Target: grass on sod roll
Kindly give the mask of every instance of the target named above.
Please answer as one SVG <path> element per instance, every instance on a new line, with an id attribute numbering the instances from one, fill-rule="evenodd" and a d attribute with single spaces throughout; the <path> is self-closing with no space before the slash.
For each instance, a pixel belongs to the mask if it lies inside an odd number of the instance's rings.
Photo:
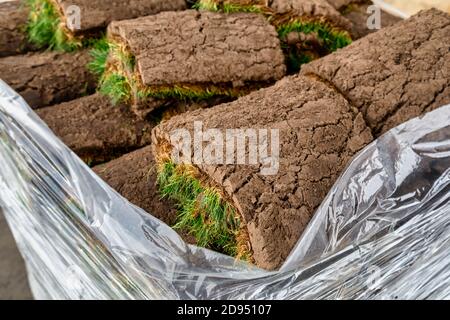
<path id="1" fill-rule="evenodd" d="M 141 83 L 140 76 L 136 73 L 135 62 L 135 58 L 130 52 L 127 47 L 114 41 L 108 41 L 105 37 L 94 43 L 90 52 L 92 59 L 88 66 L 90 71 L 99 76 L 99 92 L 110 97 L 114 104 L 121 102 L 135 102 L 144 100 L 148 98 L 165 99 L 173 98 L 179 100 L 197 101 L 204 100 L 219 96 L 238 97 L 249 92 L 250 88 L 241 89 L 218 85 L 184 84 L 177 84 L 169 86 L 162 86 L 146 87 Z"/>
<path id="2" fill-rule="evenodd" d="M 315 58 L 309 54 L 300 52 L 300 53 L 295 51 L 295 49 L 287 48 L 286 50 L 285 48 L 286 61 L 287 69 L 293 71 L 297 70 L 298 71 L 299 71 L 302 65 L 310 62 L 314 60 Z"/>
<path id="3" fill-rule="evenodd" d="M 162 196 L 178 203 L 178 215 L 176 224 L 172 227 L 177 230 L 185 230 L 195 237 L 199 246 L 207 248 L 247 261 L 251 262 L 251 254 L 244 236 L 240 227 L 241 223 L 234 208 L 223 199 L 219 191 L 213 188 L 203 186 L 201 182 L 196 178 L 195 170 L 192 166 L 186 165 L 176 165 L 170 160 L 160 161 L 158 167 L 158 182 Z"/>
<path id="4" fill-rule="evenodd" d="M 26 0 L 25 3 L 29 9 L 29 15 L 26 30 L 29 42 L 35 44 L 39 49 L 47 48 L 51 50 L 70 52 L 83 48 L 93 47 L 99 41 L 101 41 L 101 37 L 78 37 L 74 36 L 64 23 L 62 15 L 54 2 L 56 0 Z"/>
<path id="5" fill-rule="evenodd" d="M 51 0 L 25 0 L 29 8 L 29 19 L 27 27 L 27 32 L 30 43 L 33 43 L 40 48 L 48 48 L 52 50 L 66 51 L 70 52 L 83 47 L 83 42 L 70 35 L 70 33 L 66 28 L 56 7 Z"/>
<path id="6" fill-rule="evenodd" d="M 327 53 L 333 52 L 350 44 L 352 39 L 348 31 L 339 29 L 334 27 L 322 19 L 315 20 L 311 18 L 309 19 L 297 17 L 290 17 L 287 15 L 278 15 L 271 12 L 270 8 L 255 4 L 239 4 L 221 3 L 217 0 L 200 0 L 193 6 L 200 10 L 204 10 L 216 12 L 232 13 L 237 12 L 251 12 L 264 14 L 267 18 L 275 27 L 284 48 L 288 46 L 285 41 L 288 34 L 292 32 L 307 34 L 315 33 L 320 40 L 324 42 L 324 48 Z M 311 55 L 305 54 L 296 50 L 285 50 L 288 69 L 291 73 L 299 71 L 301 65 L 309 62 L 314 59 Z"/>
<path id="7" fill-rule="evenodd" d="M 109 53 L 110 46 L 108 42 L 105 37 L 103 37 L 93 44 L 91 51 L 90 49 L 90 54 L 92 58 L 91 62 L 88 65 L 88 69 L 93 73 L 98 76 L 102 76 L 105 72 L 105 70 Z"/>

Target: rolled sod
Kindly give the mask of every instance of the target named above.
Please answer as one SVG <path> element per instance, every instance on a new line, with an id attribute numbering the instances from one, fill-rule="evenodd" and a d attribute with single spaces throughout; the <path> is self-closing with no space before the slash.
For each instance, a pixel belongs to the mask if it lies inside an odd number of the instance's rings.
<path id="1" fill-rule="evenodd" d="M 209 109 L 191 112 L 171 119 L 158 125 L 152 132 L 152 141 L 155 155 L 158 160 L 159 182 L 162 194 L 176 201 L 182 205 L 177 222 L 177 226 L 183 226 L 195 236 L 199 244 L 250 261 L 263 268 L 274 269 L 280 266 L 298 240 L 313 214 L 348 161 L 355 153 L 373 140 L 361 114 L 338 93 L 322 82 L 307 77 L 286 77 L 272 87 L 260 90 L 229 104 L 223 104 Z M 261 174 L 261 165 L 218 164 L 214 165 L 202 163 L 180 164 L 175 161 L 172 152 L 176 146 L 171 138 L 176 129 L 188 130 L 193 138 L 193 124 L 201 120 L 204 129 L 221 129 L 224 137 L 226 129 L 231 128 L 279 130 L 280 159 L 278 172 L 273 175 Z M 226 151 L 236 158 L 236 150 Z"/>
<path id="2" fill-rule="evenodd" d="M 368 8 L 374 4 L 371 0 L 327 0 L 330 4 L 334 6 L 340 13 L 352 23 L 351 33 L 354 40 L 361 38 L 371 33 L 378 31 L 377 29 L 370 29 L 368 26 L 368 20 L 372 13 L 368 12 Z M 402 20 L 402 19 L 391 14 L 385 11 L 380 9 L 381 13 L 380 18 L 381 28 L 387 27 L 392 25 Z"/>
<path id="3" fill-rule="evenodd" d="M 334 54 L 304 66 L 301 74 L 308 75 L 313 75 L 327 82 L 341 93 L 356 107 L 363 113 L 366 120 L 376 136 L 383 133 L 407 120 L 420 115 L 450 102 L 450 15 L 436 9 L 423 11 L 409 19 L 369 35 Z"/>
<path id="4" fill-rule="evenodd" d="M 182 10 L 186 8 L 186 0 L 123 0 L 119 1 L 103 0 L 27 0 L 30 12 L 30 18 L 28 24 L 28 34 L 31 41 L 37 45 L 43 47 L 49 47 L 53 49 L 69 51 L 79 48 L 90 44 L 90 39 L 99 37 L 111 21 L 130 19 L 154 14 L 164 11 Z"/>
<path id="5" fill-rule="evenodd" d="M 449 63 L 449 15 L 435 10 L 429 10 L 398 24 L 363 38 L 345 49 L 305 66 L 300 75 L 283 79 L 273 86 L 253 93 L 234 102 L 172 118 L 154 128 L 152 132 L 153 151 L 158 162 L 159 182 L 162 193 L 182 204 L 177 223 L 188 228 L 201 244 L 238 257 L 243 256 L 262 268 L 275 269 L 282 264 L 301 235 L 315 211 L 352 156 L 385 130 L 444 104 L 450 102 Z M 198 133 L 199 123 L 203 133 L 210 129 L 219 129 L 225 138 L 227 129 L 279 129 L 279 169 L 275 175 L 265 175 L 261 170 L 267 163 L 252 165 L 233 162 L 237 158 L 235 150 L 228 151 L 228 139 L 221 144 Z M 194 139 L 182 145 L 192 148 L 188 157 L 180 157 L 181 137 L 186 137 L 186 133 Z M 224 158 L 204 158 L 200 152 L 219 154 L 224 148 L 226 152 Z M 272 141 L 266 136 L 262 136 L 262 141 Z M 262 153 L 262 160 L 271 158 Z M 246 155 L 252 150 L 247 146 Z M 197 134 L 193 132 L 197 124 Z"/>
<path id="6" fill-rule="evenodd" d="M 315 59 L 330 53 L 349 44 L 352 40 L 350 34 L 352 24 L 325 0 L 277 0 L 273 1 L 257 0 L 198 0 L 195 6 L 201 10 L 217 11 L 222 13 L 245 12 L 249 12 L 258 13 L 266 17 L 271 24 L 276 28 L 283 45 L 283 49 L 285 53 L 289 73 L 294 73 L 298 71 L 301 65 Z"/>
<path id="7" fill-rule="evenodd" d="M 117 101 L 125 101 L 137 104 L 143 103 L 148 99 L 164 99 L 168 98 L 201 100 L 217 96 L 239 96 L 261 86 L 265 86 L 283 77 L 285 73 L 284 57 L 276 31 L 261 15 L 247 13 L 227 15 L 216 13 L 187 10 L 178 12 L 164 12 L 154 16 L 116 22 L 112 22 L 108 28 L 109 52 L 109 59 L 99 59 L 107 64 L 101 82 L 101 91 Z"/>
<path id="8" fill-rule="evenodd" d="M 121 105 L 112 105 L 109 99 L 99 94 L 95 94 L 90 96 L 53 106 L 40 109 L 36 111 L 41 118 L 58 137 L 81 158 L 90 165 L 106 162 L 149 144 L 151 130 L 154 125 L 147 121 L 137 119 L 127 106 Z"/>
<path id="9" fill-rule="evenodd" d="M 93 171 L 99 175 L 102 179 L 125 198 L 135 205 L 141 208 L 167 224 L 172 225 L 176 223 L 177 212 L 176 205 L 173 201 L 161 197 L 157 183 L 157 179 L 156 164 L 151 150 L 151 146 L 146 146 L 107 163 L 93 167 Z M 195 243 L 195 239 L 181 230 L 178 230 L 183 239 L 190 243 Z"/>
<path id="10" fill-rule="evenodd" d="M 30 106 L 34 109 L 75 99 L 82 96 L 95 92 L 96 81 L 95 77 L 87 70 L 86 66 L 90 59 L 88 51 L 83 50 L 75 53 L 62 53 L 52 52 L 34 53 L 5 57 L 0 59 L 0 78 L 6 82 L 24 98 Z"/>
<path id="11" fill-rule="evenodd" d="M 0 57 L 24 53 L 30 49 L 31 49 L 31 45 L 28 43 L 26 33 L 25 31 L 28 18 L 28 10 L 21 1 L 0 2 Z"/>

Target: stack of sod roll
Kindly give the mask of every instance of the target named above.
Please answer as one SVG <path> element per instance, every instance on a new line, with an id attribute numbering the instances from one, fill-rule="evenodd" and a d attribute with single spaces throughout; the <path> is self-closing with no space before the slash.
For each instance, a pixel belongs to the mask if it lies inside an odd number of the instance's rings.
<path id="1" fill-rule="evenodd" d="M 226 15 L 218 13 L 188 10 L 179 12 L 166 12 L 153 16 L 111 23 L 108 30 L 109 55 L 102 75 L 101 90 L 115 101 L 123 101 L 135 104 L 145 104 L 148 100 L 169 98 L 202 100 L 217 96 L 240 96 L 256 88 L 267 85 L 282 78 L 285 74 L 284 58 L 278 38 L 274 29 L 263 17 L 253 14 Z"/>
<path id="2" fill-rule="evenodd" d="M 93 74 L 89 72 L 86 66 L 90 60 L 90 56 L 88 51 L 86 49 L 72 53 L 51 52 L 35 53 L 30 53 L 22 55 L 9 56 L 0 59 L 0 78 L 6 82 L 24 98 L 31 107 L 35 109 L 78 98 L 85 95 L 92 94 L 95 90 L 96 84 L 96 80 Z"/>
<path id="3" fill-rule="evenodd" d="M 354 154 L 388 129 L 450 101 L 449 82 L 449 16 L 434 10 L 424 12 L 406 21 L 367 36 L 368 2 L 360 0 L 292 0 L 278 1 L 200 0 L 191 9 L 185 1 L 133 0 L 114 2 L 103 0 L 31 0 L 21 3 L 0 4 L 0 55 L 0 76 L 24 97 L 54 132 L 110 185 L 132 202 L 174 227 L 185 240 L 254 263 L 261 268 L 276 269 L 284 261 L 328 190 Z M 279 129 L 279 163 L 263 162 L 277 171 L 269 175 L 261 174 L 264 165 L 178 163 L 172 156 L 178 145 L 169 138 L 175 129 L 184 129 L 192 134 L 195 123 L 201 123 L 205 129 Z M 382 12 L 382 27 L 398 20 Z M 80 15 L 79 28 L 73 26 L 78 8 Z M 41 49 L 50 51 L 26 53 Z"/>

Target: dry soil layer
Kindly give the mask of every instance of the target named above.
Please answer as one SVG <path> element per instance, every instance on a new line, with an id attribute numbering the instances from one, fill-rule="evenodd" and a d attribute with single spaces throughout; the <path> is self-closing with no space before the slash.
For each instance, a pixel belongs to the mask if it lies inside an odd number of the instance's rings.
<path id="1" fill-rule="evenodd" d="M 76 153 L 85 161 L 91 164 L 102 163 L 118 157 L 121 155 L 149 144 L 150 142 L 150 135 L 153 125 L 146 121 L 137 119 L 127 106 L 119 105 L 114 106 L 110 103 L 109 99 L 99 94 L 95 94 L 90 96 L 81 98 L 73 101 L 37 110 L 37 113 L 63 142 Z"/>
<path id="2" fill-rule="evenodd" d="M 182 10 L 186 8 L 186 0 L 129 0 L 125 1 L 97 0 L 56 0 L 66 21 L 74 12 L 70 6 L 76 6 L 80 8 L 80 29 L 72 30 L 76 33 L 82 33 L 94 29 L 105 28 L 111 21 L 115 21 L 135 18 L 155 14 L 164 11 L 169 11 Z"/>
<path id="3" fill-rule="evenodd" d="M 95 94 L 67 102 L 36 110 L 37 113 L 63 142 L 86 162 L 92 164 L 104 163 L 127 153 L 150 144 L 150 132 L 154 125 L 159 121 L 168 119 L 174 115 L 202 108 L 208 108 L 224 101 L 214 99 L 197 103 L 176 102 L 168 100 L 157 102 L 165 107 L 161 114 L 150 113 L 146 110 L 135 110 L 124 104 L 113 105 L 108 97 L 99 94 Z"/>
<path id="4" fill-rule="evenodd" d="M 22 53 L 30 49 L 30 45 L 28 44 L 25 29 L 28 18 L 28 11 L 21 1 L 13 1 L 9 2 L 4 2 L 0 3 L 0 57 Z"/>
<path id="5" fill-rule="evenodd" d="M 333 54 L 304 66 L 301 74 L 308 75 L 315 75 L 333 86 L 340 92 L 356 107 L 362 112 L 368 124 L 376 135 L 384 132 L 406 121 L 450 102 L 450 15 L 435 9 L 431 9 L 406 20 L 372 34 Z"/>
<path id="6" fill-rule="evenodd" d="M 90 59 L 88 51 L 84 50 L 76 53 L 60 53 L 54 52 L 32 53 L 21 55 L 6 57 L 0 59 L 0 77 L 22 96 L 27 102 L 34 109 L 78 98 L 79 97 L 91 93 L 95 90 L 96 81 L 92 74 L 88 72 L 86 66 Z"/>
<path id="7" fill-rule="evenodd" d="M 188 10 L 179 12 L 164 12 L 154 16 L 111 23 L 109 27 L 109 36 L 126 44 L 136 59 L 137 70 L 144 86 L 169 86 L 181 84 L 231 84 L 235 87 L 239 87 L 248 82 L 266 82 L 280 79 L 285 73 L 284 57 L 276 31 L 261 15 L 244 13 L 227 15 L 203 11 Z"/>

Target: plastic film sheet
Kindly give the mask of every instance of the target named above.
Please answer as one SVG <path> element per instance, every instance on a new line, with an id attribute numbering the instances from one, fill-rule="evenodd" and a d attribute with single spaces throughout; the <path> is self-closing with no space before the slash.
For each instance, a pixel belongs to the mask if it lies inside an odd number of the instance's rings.
<path id="1" fill-rule="evenodd" d="M 0 81 L 0 204 L 26 262 L 33 294 L 38 299 L 395 299 L 450 299 L 450 104 L 395 128 L 364 149 L 351 163 L 331 190 L 282 268 L 276 272 L 268 272 L 211 251 L 186 244 L 170 227 L 130 203 L 109 187 L 57 138 L 16 93 Z"/>

